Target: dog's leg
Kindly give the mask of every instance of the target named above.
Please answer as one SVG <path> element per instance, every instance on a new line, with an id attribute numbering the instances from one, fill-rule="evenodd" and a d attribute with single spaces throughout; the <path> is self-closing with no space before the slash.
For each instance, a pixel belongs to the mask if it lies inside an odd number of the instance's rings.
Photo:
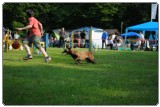
<path id="1" fill-rule="evenodd" d="M 81 60 L 78 60 L 79 63 L 82 64 Z"/>
<path id="2" fill-rule="evenodd" d="M 78 64 L 78 61 L 75 60 L 75 64 Z"/>
<path id="3" fill-rule="evenodd" d="M 85 59 L 88 64 L 90 62 L 89 58 L 87 58 Z"/>
<path id="4" fill-rule="evenodd" d="M 92 60 L 92 63 L 95 64 L 96 64 L 95 60 Z"/>
<path id="5" fill-rule="evenodd" d="M 81 63 L 80 60 L 80 58 L 78 56 L 75 60 L 75 62 L 76 64 Z"/>
<path id="6" fill-rule="evenodd" d="M 86 60 L 89 64 L 90 63 L 96 64 L 95 60 L 92 60 L 88 58 L 86 58 Z"/>
<path id="7" fill-rule="evenodd" d="M 78 64 L 78 63 L 83 64 L 79 61 L 81 60 L 75 60 L 75 63 Z"/>

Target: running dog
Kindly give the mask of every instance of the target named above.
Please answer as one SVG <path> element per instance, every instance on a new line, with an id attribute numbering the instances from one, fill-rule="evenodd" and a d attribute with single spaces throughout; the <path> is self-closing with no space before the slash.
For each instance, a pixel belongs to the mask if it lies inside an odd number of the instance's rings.
<path id="1" fill-rule="evenodd" d="M 85 51 L 81 52 L 73 50 L 70 48 L 66 49 L 61 53 L 64 54 L 64 53 L 67 54 L 71 55 L 73 59 L 74 59 L 76 64 L 80 63 L 80 61 L 86 60 L 87 62 L 95 64 L 97 62 L 95 62 L 93 54 L 90 52 L 83 52 Z"/>

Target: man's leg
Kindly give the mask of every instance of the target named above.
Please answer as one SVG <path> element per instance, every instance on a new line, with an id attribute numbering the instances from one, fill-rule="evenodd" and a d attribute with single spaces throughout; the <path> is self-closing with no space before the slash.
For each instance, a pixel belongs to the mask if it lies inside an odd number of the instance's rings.
<path id="1" fill-rule="evenodd" d="M 59 39 L 59 49 L 61 45 L 61 36 Z"/>
<path id="2" fill-rule="evenodd" d="M 45 50 L 44 48 L 40 47 L 39 50 L 44 56 L 44 57 L 48 57 L 48 55 Z"/>
<path id="3" fill-rule="evenodd" d="M 29 45 L 28 46 L 30 39 L 29 38 L 23 41 L 23 45 L 26 51 L 27 55 L 27 56 L 23 58 L 25 60 L 32 59 L 32 57 Z M 30 45 L 31 45 L 31 44 L 30 43 Z"/>
<path id="4" fill-rule="evenodd" d="M 107 49 L 107 45 L 106 41 L 104 41 L 105 45 L 106 50 Z"/>
<path id="5" fill-rule="evenodd" d="M 102 50 L 103 48 L 104 43 L 102 39 Z"/>
<path id="6" fill-rule="evenodd" d="M 38 50 L 39 48 L 39 51 L 43 54 L 45 58 L 45 62 L 49 62 L 51 59 L 46 52 L 44 48 L 43 49 L 40 43 L 40 37 L 36 36 L 35 35 L 32 39 L 33 43 Z"/>
<path id="7" fill-rule="evenodd" d="M 24 47 L 27 53 L 27 54 L 31 55 L 30 46 L 29 48 L 28 44 L 23 44 Z"/>

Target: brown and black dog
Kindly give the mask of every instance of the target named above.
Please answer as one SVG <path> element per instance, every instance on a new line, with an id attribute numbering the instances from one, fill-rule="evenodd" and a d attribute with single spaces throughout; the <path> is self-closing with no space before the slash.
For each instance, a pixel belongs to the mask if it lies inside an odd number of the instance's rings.
<path id="1" fill-rule="evenodd" d="M 71 55 L 73 59 L 74 59 L 76 64 L 80 63 L 80 61 L 86 60 L 87 62 L 95 64 L 97 62 L 95 62 L 93 54 L 91 52 L 87 52 L 83 51 L 81 52 L 73 50 L 70 48 L 66 49 L 61 53 L 64 54 L 64 53 L 67 54 Z"/>

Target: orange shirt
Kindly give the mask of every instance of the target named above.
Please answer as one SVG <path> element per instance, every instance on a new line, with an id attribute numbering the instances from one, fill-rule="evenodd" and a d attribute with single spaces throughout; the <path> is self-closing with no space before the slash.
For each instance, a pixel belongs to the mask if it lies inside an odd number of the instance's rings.
<path id="1" fill-rule="evenodd" d="M 39 24 L 40 22 L 35 18 L 34 17 L 30 17 L 29 19 L 28 17 L 29 22 L 28 25 L 32 25 L 32 27 L 29 31 L 30 33 L 29 32 L 29 37 L 34 36 L 32 35 L 41 36 L 41 32 L 39 28 Z"/>

